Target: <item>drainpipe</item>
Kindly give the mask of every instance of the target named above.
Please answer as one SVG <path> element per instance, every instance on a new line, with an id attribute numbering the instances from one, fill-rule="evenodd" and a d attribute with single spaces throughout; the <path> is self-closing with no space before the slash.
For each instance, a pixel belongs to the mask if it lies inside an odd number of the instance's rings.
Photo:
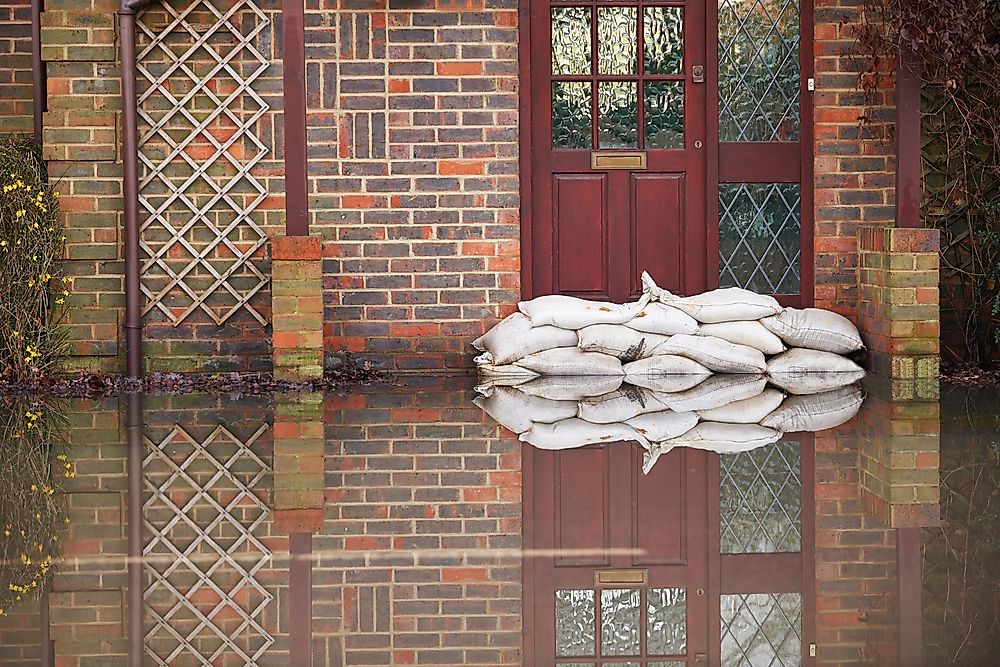
<path id="1" fill-rule="evenodd" d="M 31 9 L 32 57 L 33 107 L 33 128 L 36 142 L 41 146 L 43 126 L 42 122 L 45 103 L 45 77 L 44 66 L 41 55 L 41 24 L 42 0 L 32 0 Z"/>
<path id="2" fill-rule="evenodd" d="M 120 21 L 120 66 L 122 105 L 122 133 L 121 142 L 123 166 L 125 287 L 126 298 L 125 319 L 124 323 L 128 376 L 136 378 L 143 375 L 139 232 L 138 207 L 138 139 L 137 124 L 136 67 L 136 14 L 151 4 L 154 0 L 121 0 L 119 13 Z"/>

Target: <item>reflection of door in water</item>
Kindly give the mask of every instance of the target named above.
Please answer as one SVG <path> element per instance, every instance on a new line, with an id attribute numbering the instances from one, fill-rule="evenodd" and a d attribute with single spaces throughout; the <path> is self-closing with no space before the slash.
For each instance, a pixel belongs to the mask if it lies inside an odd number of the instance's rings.
<path id="1" fill-rule="evenodd" d="M 811 4 L 792 0 L 615 0 L 540 0 L 531 4 L 530 250 L 527 298 L 552 292 L 621 302 L 640 293 L 640 271 L 648 270 L 662 287 L 688 295 L 718 286 L 737 286 L 775 295 L 786 305 L 809 304 L 812 279 L 811 189 L 799 185 L 811 182 L 812 127 L 800 119 L 811 115 L 809 92 Z"/>
<path id="2" fill-rule="evenodd" d="M 626 443 L 557 452 L 524 448 L 524 547 L 534 553 L 524 565 L 525 665 L 587 667 L 618 664 L 635 667 L 796 665 L 811 664 L 809 649 L 813 634 L 812 442 L 789 440 L 765 448 L 721 456 L 696 450 L 675 450 L 660 459 L 648 477 L 640 474 L 641 449 Z"/>

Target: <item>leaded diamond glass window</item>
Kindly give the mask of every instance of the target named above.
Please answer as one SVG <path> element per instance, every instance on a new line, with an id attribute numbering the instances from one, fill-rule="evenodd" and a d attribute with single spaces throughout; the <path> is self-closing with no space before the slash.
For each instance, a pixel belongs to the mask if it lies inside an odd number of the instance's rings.
<path id="1" fill-rule="evenodd" d="M 719 233 L 720 255 L 720 287 L 741 287 L 763 294 L 798 294 L 801 290 L 801 190 L 800 184 L 786 183 L 720 183 L 720 229 Z"/>
<path id="2" fill-rule="evenodd" d="M 802 613 L 802 599 L 799 593 L 757 593 L 751 594 L 721 595 L 721 666 L 726 667 L 787 667 L 802 665 L 801 617 Z"/>
<path id="3" fill-rule="evenodd" d="M 720 486 L 721 552 L 727 554 L 797 552 L 801 551 L 801 449 L 799 443 L 782 441 L 769 446 L 735 454 L 727 454 L 720 457 Z"/>
<path id="4" fill-rule="evenodd" d="M 800 134 L 800 17 L 798 0 L 719 0 L 719 63 L 720 141 L 739 142 L 798 141 Z"/>

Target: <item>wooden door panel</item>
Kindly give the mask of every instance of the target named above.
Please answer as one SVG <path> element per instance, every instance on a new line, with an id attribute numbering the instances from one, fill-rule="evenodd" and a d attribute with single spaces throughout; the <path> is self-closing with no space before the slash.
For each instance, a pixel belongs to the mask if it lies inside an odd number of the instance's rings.
<path id="1" fill-rule="evenodd" d="M 596 449 L 585 449 L 554 452 L 553 479 L 556 515 L 554 545 L 560 553 L 555 562 L 556 567 L 581 566 L 601 567 L 609 564 L 607 550 L 610 540 L 610 518 L 608 513 L 610 477 L 610 467 L 608 463 L 609 447 Z M 582 554 L 580 550 L 589 550 L 594 553 Z"/>
<path id="2" fill-rule="evenodd" d="M 608 175 L 604 173 L 576 174 L 557 173 L 552 175 L 553 199 L 552 217 L 555 233 L 553 253 L 555 284 L 555 292 L 593 298 L 610 298 L 607 257 L 608 253 Z"/>
<path id="3" fill-rule="evenodd" d="M 631 246 L 632 250 L 631 287 L 632 297 L 642 293 L 641 273 L 646 270 L 654 277 L 659 286 L 674 292 L 682 292 L 684 229 L 684 198 L 685 178 L 683 174 L 633 173 L 631 177 Z"/>
<path id="4" fill-rule="evenodd" d="M 675 450 L 662 458 L 647 476 L 635 480 L 632 489 L 634 511 L 632 515 L 632 541 L 637 551 L 633 558 L 633 565 L 639 567 L 643 566 L 683 564 L 687 562 L 687 548 L 685 536 L 687 525 L 687 481 L 685 473 L 686 450 Z M 642 476 L 637 467 L 641 464 L 641 459 L 636 462 L 636 477 Z"/>

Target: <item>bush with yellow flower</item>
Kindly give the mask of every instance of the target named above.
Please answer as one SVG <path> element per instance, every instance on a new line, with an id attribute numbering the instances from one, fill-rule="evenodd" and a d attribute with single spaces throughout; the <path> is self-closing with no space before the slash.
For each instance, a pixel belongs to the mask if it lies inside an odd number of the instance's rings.
<path id="1" fill-rule="evenodd" d="M 0 138 L 0 380 L 11 382 L 28 382 L 52 371 L 66 348 L 66 336 L 59 324 L 71 280 L 60 272 L 66 238 L 57 213 L 58 193 L 49 181 L 44 163 L 33 140 L 25 138 Z"/>

